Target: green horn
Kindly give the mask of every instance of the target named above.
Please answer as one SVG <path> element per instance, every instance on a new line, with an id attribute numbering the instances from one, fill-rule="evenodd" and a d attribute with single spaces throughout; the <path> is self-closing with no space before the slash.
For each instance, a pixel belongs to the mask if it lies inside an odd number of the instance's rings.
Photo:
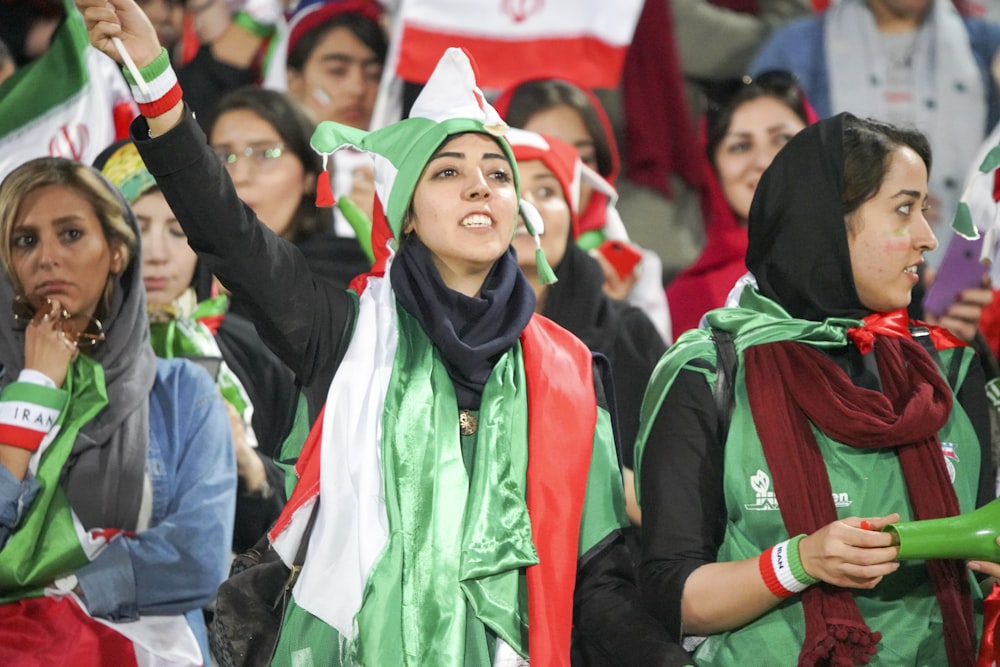
<path id="1" fill-rule="evenodd" d="M 900 546 L 896 561 L 936 559 L 982 560 L 1000 563 L 1000 547 L 996 542 L 1000 525 L 1000 498 L 972 512 L 957 516 L 926 520 L 903 522 L 885 526 L 881 531 L 893 534 L 893 544 Z"/>

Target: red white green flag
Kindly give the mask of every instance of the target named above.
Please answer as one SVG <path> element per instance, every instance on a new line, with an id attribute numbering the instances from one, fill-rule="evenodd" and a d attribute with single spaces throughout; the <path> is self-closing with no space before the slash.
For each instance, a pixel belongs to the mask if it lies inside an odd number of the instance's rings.
<path id="1" fill-rule="evenodd" d="M 447 47 L 463 47 L 473 55 L 478 64 L 477 82 L 481 88 L 499 90 L 529 79 L 551 77 L 565 78 L 588 88 L 613 88 L 617 86 L 627 48 L 631 41 L 642 6 L 641 0 L 414 0 L 402 0 L 397 25 L 402 25 L 395 73 L 404 80 L 424 83 Z"/>
<path id="2" fill-rule="evenodd" d="M 69 16 L 54 34 L 49 49 L 39 58 L 16 72 L 0 86 L 0 179 L 26 160 L 43 156 L 59 156 L 89 163 L 108 145 L 127 135 L 128 125 L 138 112 L 123 76 L 112 60 L 89 45 L 83 19 L 72 3 L 68 0 L 65 4 Z"/>
<path id="3" fill-rule="evenodd" d="M 107 399 L 98 363 L 82 355 L 73 365 L 64 390 L 17 382 L 8 385 L 0 397 L 0 421 L 9 432 L 12 427 L 44 436 L 28 465 L 40 488 L 18 526 L 0 550 L 0 665 L 73 665 L 77 667 L 121 666 L 190 667 L 205 664 L 197 640 L 183 615 L 144 616 L 133 622 L 116 623 L 92 617 L 76 595 L 65 593 L 76 585 L 72 573 L 97 557 L 112 540 L 124 538 L 121 529 L 85 529 L 74 514 L 58 481 L 80 428 L 106 405 Z"/>

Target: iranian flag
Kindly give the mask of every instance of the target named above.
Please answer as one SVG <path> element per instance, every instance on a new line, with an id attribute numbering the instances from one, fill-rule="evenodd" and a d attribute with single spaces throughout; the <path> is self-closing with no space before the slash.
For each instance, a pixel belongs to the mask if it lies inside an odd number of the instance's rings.
<path id="1" fill-rule="evenodd" d="M 463 47 L 473 55 L 478 64 L 477 80 L 481 88 L 500 90 L 530 79 L 552 77 L 564 78 L 588 88 L 613 88 L 617 86 L 625 57 L 642 7 L 641 0 L 455 0 L 402 0 L 397 25 L 401 27 L 396 75 L 408 81 L 424 84 L 446 47 Z"/>
<path id="2" fill-rule="evenodd" d="M 72 574 L 94 560 L 114 541 L 136 537 L 116 528 L 85 528 L 76 517 L 59 482 L 81 426 L 104 408 L 108 400 L 97 390 L 90 391 L 85 383 L 77 394 L 71 390 L 81 377 L 93 378 L 98 362 L 82 356 L 67 381 L 67 389 L 56 389 L 19 381 L 9 384 L 0 395 L 0 423 L 6 436 L 14 435 L 18 442 L 39 442 L 29 462 L 29 470 L 40 488 L 8 540 L 0 548 L 0 665 L 72 665 L 76 667 L 194 667 L 206 664 L 195 636 L 183 615 L 142 616 L 136 621 L 117 623 L 93 617 L 73 590 L 78 582 Z M 133 577 L 131 564 L 118 563 L 115 576 Z M 103 572 L 109 582 L 114 579 L 110 568 Z M 72 395 L 73 408 L 66 409 Z"/>
<path id="3" fill-rule="evenodd" d="M 28 159 L 44 156 L 59 156 L 89 163 L 108 145 L 127 135 L 129 122 L 139 113 L 125 81 L 115 62 L 89 45 L 83 18 L 71 2 L 66 1 L 67 18 L 54 34 L 50 47 L 41 57 L 19 70 L 0 86 L 0 179 Z"/>

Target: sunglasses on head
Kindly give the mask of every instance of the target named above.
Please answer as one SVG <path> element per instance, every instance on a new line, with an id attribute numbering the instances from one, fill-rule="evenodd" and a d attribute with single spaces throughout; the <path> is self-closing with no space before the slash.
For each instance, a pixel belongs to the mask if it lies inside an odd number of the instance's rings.
<path id="1" fill-rule="evenodd" d="M 93 350 L 105 337 L 102 325 L 98 319 L 82 315 L 74 315 L 63 309 L 59 317 L 61 330 L 65 336 L 81 350 Z M 46 314 L 51 313 L 53 304 L 49 297 L 37 294 L 17 295 L 12 305 L 13 318 L 25 326 L 33 319 L 42 317 Z"/>
<path id="2" fill-rule="evenodd" d="M 718 82 L 706 82 L 704 89 L 709 101 L 708 115 L 710 120 L 715 116 L 730 108 L 733 103 L 744 90 L 751 86 L 759 89 L 765 93 L 783 99 L 793 98 L 797 101 L 802 99 L 802 91 L 798 80 L 794 73 L 788 70 L 779 70 L 775 69 L 763 72 L 753 77 L 746 75 L 742 77 Z"/>
<path id="3" fill-rule="evenodd" d="M 749 75 L 742 77 L 742 84 L 746 86 L 754 84 L 770 92 L 781 94 L 791 91 L 800 92 L 800 85 L 798 80 L 794 73 L 788 70 L 769 70 L 751 78 Z"/>

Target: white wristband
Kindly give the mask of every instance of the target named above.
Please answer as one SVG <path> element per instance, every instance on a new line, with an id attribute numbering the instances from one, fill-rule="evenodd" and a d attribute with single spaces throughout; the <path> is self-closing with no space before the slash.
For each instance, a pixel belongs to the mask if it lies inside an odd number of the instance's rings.
<path id="1" fill-rule="evenodd" d="M 32 369 L 25 368 L 20 371 L 17 380 L 19 382 L 24 382 L 39 385 L 53 389 L 57 389 L 55 382 L 42 372 Z"/>

